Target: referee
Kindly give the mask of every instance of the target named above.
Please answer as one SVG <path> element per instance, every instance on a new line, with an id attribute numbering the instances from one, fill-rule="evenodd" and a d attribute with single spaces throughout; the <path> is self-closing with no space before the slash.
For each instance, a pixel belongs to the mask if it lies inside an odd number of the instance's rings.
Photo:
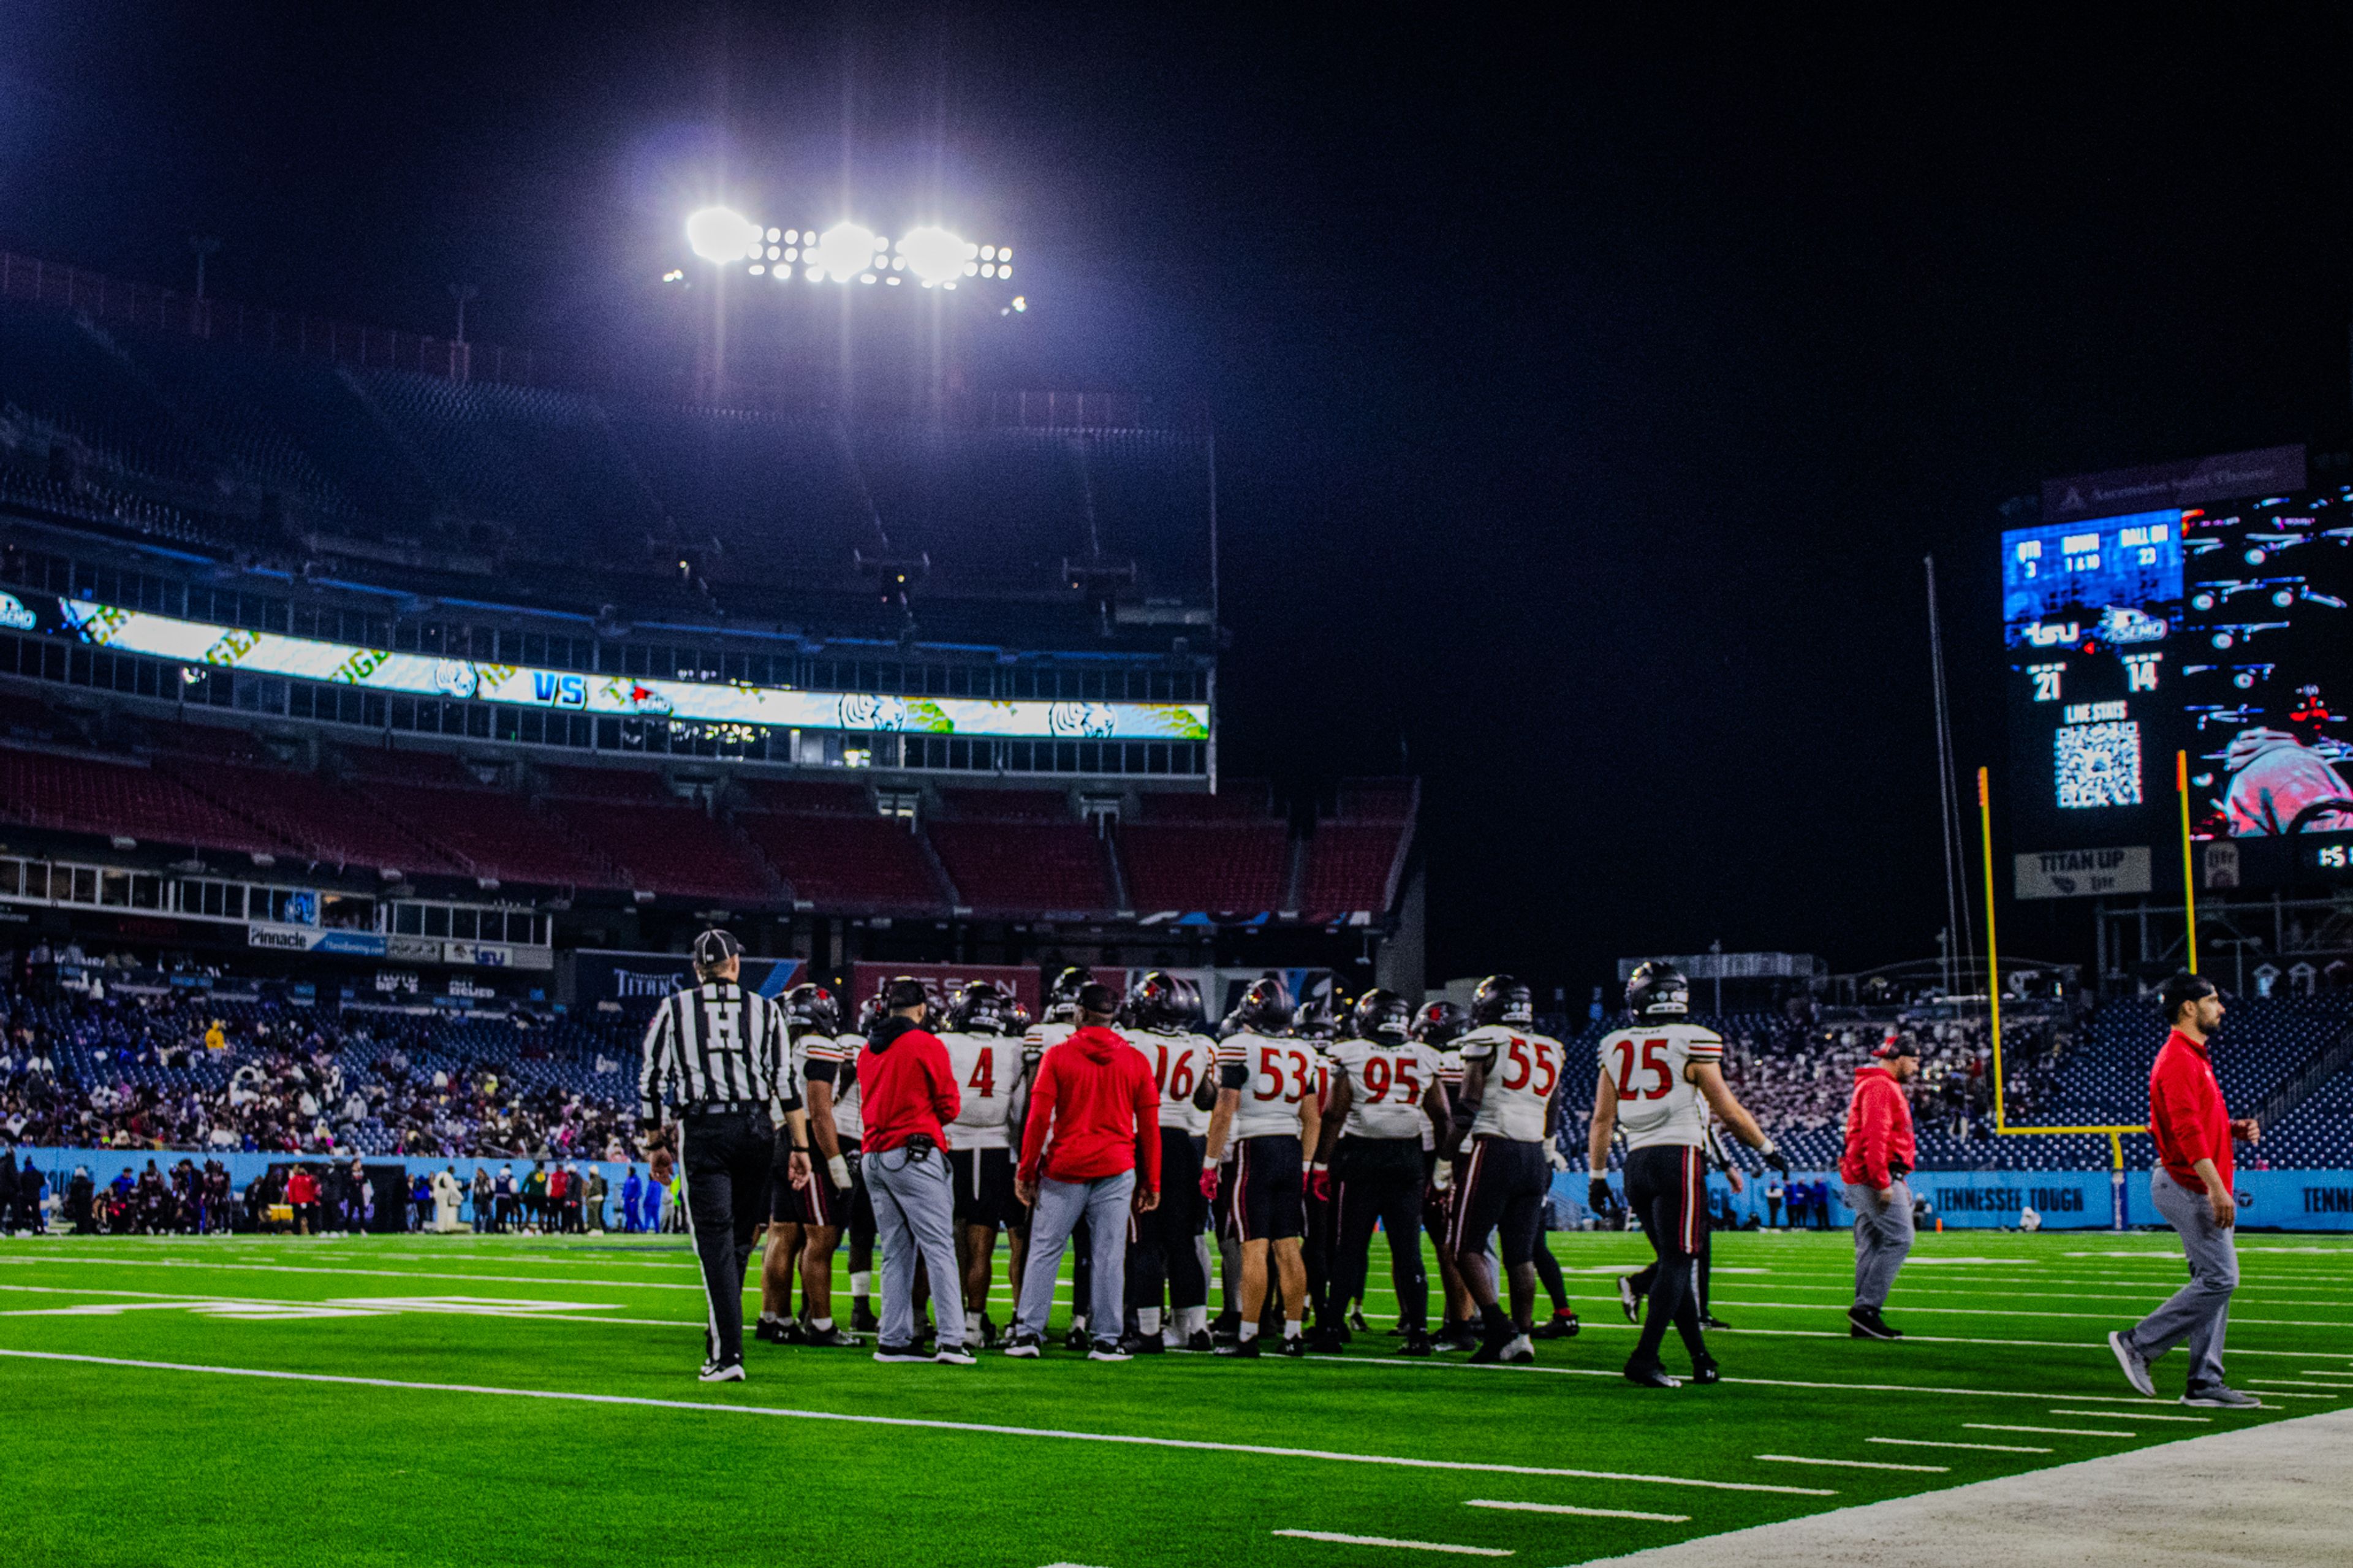
<path id="1" fill-rule="evenodd" d="M 739 984 L 741 943 L 728 931 L 713 928 L 697 937 L 691 953 L 699 985 L 673 993 L 659 1008 L 645 1037 L 639 1085 L 640 1142 L 649 1152 L 667 1142 L 674 1148 L 683 1176 L 685 1210 L 708 1300 L 706 1357 L 699 1379 L 710 1383 L 743 1380 L 742 1306 L 744 1274 L 755 1229 L 765 1217 L 760 1199 L 772 1168 L 781 1166 L 796 1187 L 810 1181 L 806 1118 L 793 1068 L 785 1011 Z M 663 1103 L 671 1105 L 675 1125 L 666 1136 L 660 1128 Z"/>

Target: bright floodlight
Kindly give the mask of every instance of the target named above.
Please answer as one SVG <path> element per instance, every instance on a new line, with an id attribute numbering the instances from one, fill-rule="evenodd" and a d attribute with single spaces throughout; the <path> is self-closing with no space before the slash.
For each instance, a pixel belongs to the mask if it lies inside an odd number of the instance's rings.
<path id="1" fill-rule="evenodd" d="M 871 265 L 876 247 L 876 237 L 871 231 L 860 226 L 845 221 L 826 231 L 818 239 L 816 258 L 825 273 L 835 281 L 846 282 L 867 269 Z"/>
<path id="2" fill-rule="evenodd" d="M 686 226 L 691 247 L 702 258 L 723 265 L 751 258 L 765 237 L 765 231 L 741 215 L 723 206 L 702 209 L 689 217 Z"/>
<path id="3" fill-rule="evenodd" d="M 924 226 L 909 231 L 900 241 L 900 249 L 909 268 L 926 287 L 937 285 L 960 275 L 967 242 L 939 226 Z"/>

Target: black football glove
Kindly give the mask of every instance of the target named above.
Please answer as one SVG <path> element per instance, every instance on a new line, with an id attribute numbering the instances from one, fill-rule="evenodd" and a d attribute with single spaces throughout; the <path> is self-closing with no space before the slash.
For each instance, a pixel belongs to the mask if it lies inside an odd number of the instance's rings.
<path id="1" fill-rule="evenodd" d="M 1765 1165 L 1779 1173 L 1784 1179 L 1790 1175 L 1790 1167 L 1786 1157 L 1776 1145 L 1768 1143 L 1759 1153 Z"/>
<path id="2" fill-rule="evenodd" d="M 1610 1189 L 1606 1179 L 1599 1177 L 1589 1177 L 1588 1200 L 1588 1207 L 1597 1214 L 1607 1212 L 1610 1205 Z"/>

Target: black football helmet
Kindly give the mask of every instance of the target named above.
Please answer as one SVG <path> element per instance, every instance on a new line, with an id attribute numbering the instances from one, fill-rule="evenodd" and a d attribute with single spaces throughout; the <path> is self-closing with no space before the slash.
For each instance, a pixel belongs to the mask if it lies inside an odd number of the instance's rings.
<path id="1" fill-rule="evenodd" d="M 837 1036 L 841 1032 L 839 1005 L 833 994 L 825 987 L 813 983 L 803 983 L 788 988 L 782 1001 L 795 1033 L 817 1033 L 830 1037 Z"/>
<path id="2" fill-rule="evenodd" d="M 1476 989 L 1468 1013 L 1473 1027 L 1497 1025 L 1531 1026 L 1534 1019 L 1532 990 L 1525 984 L 1507 974 L 1493 974 L 1483 980 Z"/>
<path id="3" fill-rule="evenodd" d="M 860 1005 L 858 1019 L 858 1033 L 869 1036 L 888 1014 L 884 994 L 879 991 Z"/>
<path id="4" fill-rule="evenodd" d="M 1044 1015 L 1048 1021 L 1068 1023 L 1075 1020 L 1077 997 L 1081 990 L 1092 980 L 1090 971 L 1071 964 L 1058 972 L 1048 988 Z"/>
<path id="5" fill-rule="evenodd" d="M 1426 1005 L 1414 1015 L 1409 1031 L 1410 1037 L 1435 1049 L 1443 1049 L 1466 1031 L 1469 1026 L 1467 1015 L 1460 1005 L 1449 1000 L 1442 999 Z"/>
<path id="6" fill-rule="evenodd" d="M 1176 983 L 1178 990 L 1178 1024 L 1181 1027 L 1198 1029 L 1205 1016 L 1206 1010 L 1198 983 L 1187 977 L 1178 977 Z"/>
<path id="7" fill-rule="evenodd" d="M 1293 1003 L 1281 980 L 1267 976 L 1249 984 L 1229 1022 L 1235 1031 L 1246 1031 L 1270 1036 L 1281 1034 L 1292 1025 Z"/>
<path id="8" fill-rule="evenodd" d="M 1007 999 L 1003 992 L 992 983 L 977 980 L 964 986 L 947 1010 L 946 1022 L 949 1029 L 961 1033 L 982 1035 L 1005 1034 L 1007 1024 Z"/>
<path id="9" fill-rule="evenodd" d="M 1320 1041 L 1331 1041 L 1338 1037 L 1342 1021 L 1345 1015 L 1345 1003 L 1334 989 L 1303 997 L 1294 1009 L 1290 1033 L 1296 1037 Z"/>
<path id="10" fill-rule="evenodd" d="M 1689 1016 L 1689 983 L 1684 973 L 1665 961 L 1648 961 L 1638 966 L 1628 981 L 1625 994 L 1626 1005 L 1636 1018 L 1646 1021 L 1666 1022 L 1683 1019 Z"/>
<path id="11" fill-rule="evenodd" d="M 1357 1037 L 1394 1043 L 1404 1040 L 1413 1021 L 1412 1010 L 1401 995 L 1385 988 L 1376 986 L 1356 1002 L 1353 1014 L 1353 1027 Z"/>
<path id="12" fill-rule="evenodd" d="M 1185 1015 L 1184 997 L 1176 979 L 1164 971 L 1155 970 L 1145 974 L 1122 998 L 1119 1020 L 1126 1027 L 1167 1031 L 1177 1026 Z"/>
<path id="13" fill-rule="evenodd" d="M 1008 997 L 1006 1004 L 1005 1016 L 1005 1033 L 1010 1036 L 1025 1036 L 1033 1021 L 1029 1010 L 1018 998 Z"/>

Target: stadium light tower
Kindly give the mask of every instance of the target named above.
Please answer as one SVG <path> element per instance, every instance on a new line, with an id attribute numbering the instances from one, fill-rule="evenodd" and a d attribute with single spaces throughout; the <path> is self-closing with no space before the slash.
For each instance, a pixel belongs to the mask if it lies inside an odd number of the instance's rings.
<path id="1" fill-rule="evenodd" d="M 711 206 L 695 211 L 685 220 L 686 237 L 694 255 L 722 271 L 741 264 L 749 275 L 786 282 L 900 285 L 912 282 L 923 289 L 954 292 L 961 285 L 1010 283 L 1014 277 L 1012 247 L 970 241 L 938 223 L 926 223 L 904 229 L 897 237 L 845 216 L 826 228 L 765 226 L 726 206 Z M 1027 311 L 1027 296 L 1013 296 L 999 314 Z M 672 267 L 661 275 L 665 283 L 687 283 L 686 270 Z"/>
<path id="2" fill-rule="evenodd" d="M 689 244 L 697 256 L 717 264 L 725 265 L 748 259 L 757 252 L 763 237 L 760 227 L 730 208 L 714 206 L 699 210 L 687 219 L 686 229 Z"/>

